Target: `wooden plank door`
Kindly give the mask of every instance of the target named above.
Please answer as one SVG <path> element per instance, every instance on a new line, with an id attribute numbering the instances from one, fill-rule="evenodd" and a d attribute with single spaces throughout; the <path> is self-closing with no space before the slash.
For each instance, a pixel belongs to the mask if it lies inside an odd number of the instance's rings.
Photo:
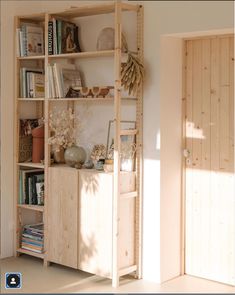
<path id="1" fill-rule="evenodd" d="M 77 268 L 78 259 L 77 255 L 78 251 L 78 183 L 78 171 L 79 170 L 64 166 L 59 167 L 49 167 L 49 181 L 50 185 L 49 188 L 48 209 L 49 214 L 47 218 L 48 230 L 48 239 L 47 260 L 53 262 L 74 268 Z"/>
<path id="2" fill-rule="evenodd" d="M 189 40 L 185 42 L 186 50 L 186 73 L 185 77 L 186 107 L 186 124 L 185 128 L 186 140 L 186 148 L 189 154 L 186 160 L 185 181 L 185 256 L 185 272 L 188 274 L 225 283 L 235 285 L 235 212 L 234 167 L 234 68 L 234 36 L 220 36 L 208 38 Z"/>

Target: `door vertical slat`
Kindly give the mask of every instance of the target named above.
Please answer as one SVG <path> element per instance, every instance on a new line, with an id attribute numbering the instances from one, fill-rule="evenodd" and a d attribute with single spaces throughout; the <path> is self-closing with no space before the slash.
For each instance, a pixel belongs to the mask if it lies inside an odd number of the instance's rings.
<path id="1" fill-rule="evenodd" d="M 233 36 L 213 37 L 186 41 L 187 54 L 186 59 L 186 134 L 186 147 L 190 152 L 186 162 L 185 181 L 186 185 L 185 234 L 185 273 L 225 283 L 235 285 L 235 223 L 234 168 L 234 54 L 234 40 Z"/>

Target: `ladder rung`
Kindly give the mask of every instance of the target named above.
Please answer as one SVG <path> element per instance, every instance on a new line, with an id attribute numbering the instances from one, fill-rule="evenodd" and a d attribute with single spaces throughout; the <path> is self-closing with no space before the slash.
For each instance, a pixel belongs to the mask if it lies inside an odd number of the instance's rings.
<path id="1" fill-rule="evenodd" d="M 137 191 L 132 191 L 134 192 L 122 193 L 121 194 L 121 198 L 132 198 L 137 197 Z"/>
<path id="2" fill-rule="evenodd" d="M 137 134 L 137 129 L 127 129 L 125 130 L 121 130 L 120 133 L 121 137 L 123 135 L 133 135 Z"/>
<path id="3" fill-rule="evenodd" d="M 133 266 L 126 267 L 119 270 L 119 276 L 123 276 L 131 273 L 137 270 L 137 265 L 131 265 Z"/>

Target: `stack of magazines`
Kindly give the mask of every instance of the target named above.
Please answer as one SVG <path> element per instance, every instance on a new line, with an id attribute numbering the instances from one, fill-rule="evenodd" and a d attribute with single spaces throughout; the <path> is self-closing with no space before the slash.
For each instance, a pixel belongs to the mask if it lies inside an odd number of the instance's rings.
<path id="1" fill-rule="evenodd" d="M 22 238 L 22 246 L 21 244 L 22 249 L 24 249 L 32 251 L 38 253 L 43 253 L 43 249 L 44 233 L 44 228 L 43 223 L 39 223 L 39 224 L 26 225 L 23 227 Z"/>
<path id="2" fill-rule="evenodd" d="M 31 23 L 22 23 L 21 27 L 17 29 L 16 34 L 17 55 L 20 56 L 26 56 L 43 55 L 44 51 L 43 28 L 37 24 Z"/>

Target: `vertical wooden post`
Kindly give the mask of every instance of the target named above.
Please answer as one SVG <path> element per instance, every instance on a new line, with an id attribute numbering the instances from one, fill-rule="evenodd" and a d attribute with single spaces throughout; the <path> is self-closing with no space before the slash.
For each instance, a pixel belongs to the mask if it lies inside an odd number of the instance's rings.
<path id="1" fill-rule="evenodd" d="M 17 164 L 19 160 L 19 107 L 18 103 L 19 91 L 19 84 L 20 66 L 16 50 L 15 50 L 14 57 L 15 64 L 14 65 L 15 70 L 14 97 L 14 189 L 13 187 L 14 191 L 13 190 L 14 196 L 14 218 L 15 222 L 14 235 L 14 252 L 16 257 L 18 255 L 17 250 L 18 247 L 19 249 L 20 237 L 20 220 L 18 214 L 18 209 L 17 205 L 18 201 L 18 192 L 19 184 L 18 186 L 19 176 L 19 168 Z M 14 32 L 13 37 L 14 35 L 14 42 L 15 46 L 13 47 L 16 49 L 16 29 L 20 26 L 20 22 L 19 17 L 15 17 Z"/>
<path id="2" fill-rule="evenodd" d="M 119 287 L 119 265 L 118 261 L 119 255 L 119 212 L 120 190 L 120 115 L 121 109 L 120 105 L 121 97 L 121 2 L 116 0 L 115 7 L 115 60 L 115 86 L 114 93 L 115 91 L 114 104 L 114 108 L 115 116 L 114 120 L 115 124 L 115 129 L 114 152 L 114 182 L 113 205 L 113 232 L 112 255 L 112 287 Z"/>
<path id="3" fill-rule="evenodd" d="M 181 252 L 181 269 L 180 274 L 183 275 L 185 274 L 185 196 L 186 198 L 185 191 L 185 185 L 186 177 L 185 172 L 186 166 L 186 162 L 184 157 L 182 157 L 182 161 L 181 166 L 182 164 L 181 173 L 181 248 L 180 246 Z M 182 43 L 182 58 L 183 62 L 182 69 L 182 128 L 182 149 L 186 149 L 186 87 L 186 82 L 185 84 L 186 78 L 186 57 L 187 53 L 186 46 L 186 41 L 183 40 Z"/>
<path id="4" fill-rule="evenodd" d="M 44 226 L 44 249 L 45 253 L 44 260 L 44 266 L 48 266 L 47 246 L 48 242 L 47 217 L 48 219 L 47 200 L 48 196 L 49 198 L 48 191 L 48 170 L 50 163 L 50 148 L 48 144 L 49 130 L 49 89 L 48 68 L 48 26 L 49 16 L 47 13 L 45 16 L 45 63 L 44 67 L 45 75 L 45 99 L 44 104 L 45 104 L 44 108 L 45 130 L 45 135 L 44 133 L 45 139 L 44 154 L 44 184 L 45 188 L 44 209 L 44 214 L 43 218 Z"/>
<path id="5" fill-rule="evenodd" d="M 137 267 L 136 275 L 138 279 L 142 279 L 142 185 L 143 153 L 143 149 L 142 145 L 143 141 L 143 84 L 139 89 L 137 94 L 136 117 L 136 127 L 138 131 L 136 138 L 137 150 L 136 155 L 137 159 L 136 174 L 137 179 L 136 184 L 137 195 L 136 202 L 136 231 L 135 256 Z M 143 56 L 143 7 L 144 6 L 140 5 L 137 14 L 137 47 L 138 57 L 142 64 L 144 63 Z"/>

